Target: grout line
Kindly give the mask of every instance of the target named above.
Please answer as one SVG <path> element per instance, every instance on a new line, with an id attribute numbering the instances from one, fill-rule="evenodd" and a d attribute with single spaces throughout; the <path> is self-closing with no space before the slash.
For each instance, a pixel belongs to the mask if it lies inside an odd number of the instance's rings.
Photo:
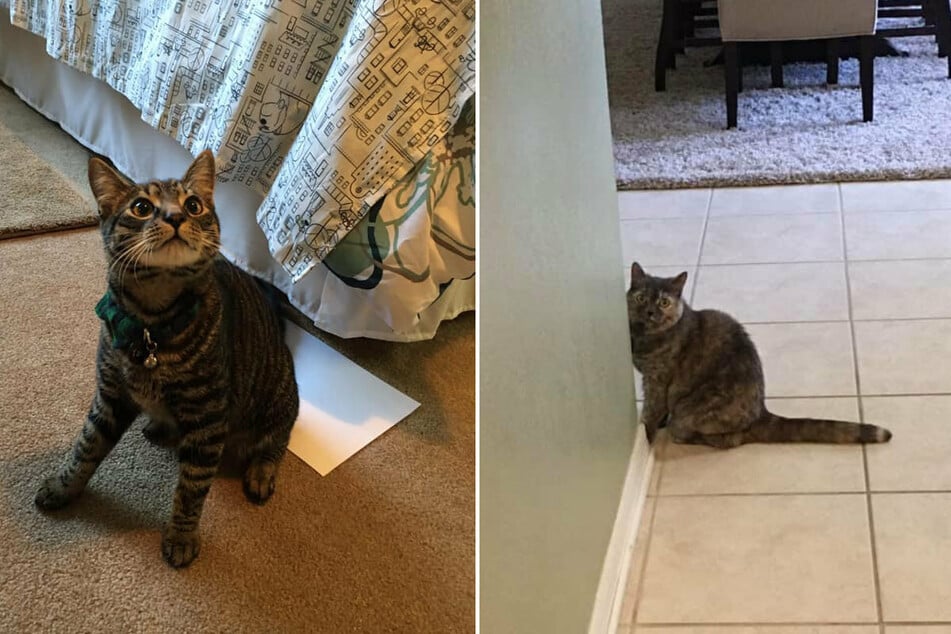
<path id="1" fill-rule="evenodd" d="M 827 626 L 873 626 L 877 623 L 865 622 L 743 622 L 730 622 L 726 623 L 718 622 L 697 622 L 687 623 L 666 623 L 662 622 L 648 623 L 636 623 L 636 630 L 659 628 L 686 628 L 707 627 L 720 628 L 769 627 L 804 627 Z"/>
<path id="2" fill-rule="evenodd" d="M 764 497 L 794 497 L 837 496 L 855 496 L 866 495 L 865 491 L 860 489 L 849 491 L 796 491 L 754 492 L 730 492 L 708 493 L 670 493 L 664 494 L 658 491 L 657 498 L 677 498 L 681 499 L 696 498 L 741 498 Z M 927 491 L 893 492 L 875 492 L 878 493 L 920 493 L 924 494 L 945 493 L 944 491 Z"/>
<path id="3" fill-rule="evenodd" d="M 910 262 L 951 261 L 951 257 L 931 256 L 927 257 L 905 257 L 883 258 L 854 258 L 830 260 L 826 259 L 790 261 L 767 261 L 712 263 L 704 263 L 698 264 L 677 262 L 671 263 L 667 262 L 663 263 L 645 261 L 640 263 L 645 267 L 686 267 L 695 266 L 699 268 L 707 268 L 753 266 L 801 265 L 808 264 L 841 264 L 845 262 L 854 263 L 879 263 Z"/>
<path id="4" fill-rule="evenodd" d="M 928 213 L 951 214 L 951 208 L 938 208 L 932 209 L 923 208 L 919 209 L 891 210 L 870 210 L 845 212 L 844 210 L 765 212 L 755 213 L 711 213 L 711 217 L 719 219 L 769 217 L 795 217 L 818 216 L 830 216 L 836 214 L 840 214 L 851 217 L 880 214 L 917 214 Z M 657 221 L 697 219 L 701 215 L 694 213 L 685 213 L 678 215 L 659 215 L 639 216 L 631 218 L 619 218 L 620 222 Z"/>
<path id="5" fill-rule="evenodd" d="M 812 216 L 830 216 L 837 215 L 841 212 L 835 210 L 808 212 L 779 212 L 724 214 L 719 214 L 711 215 L 712 189 L 707 208 L 707 216 L 718 219 L 736 219 L 770 217 L 794 217 L 798 218 Z M 700 215 L 694 215 L 659 217 L 641 217 L 622 220 L 622 222 L 629 222 L 667 220 L 676 220 L 697 219 Z"/>
<path id="6" fill-rule="evenodd" d="M 785 325 L 808 324 L 820 324 L 851 323 L 902 322 L 941 321 L 951 321 L 951 316 L 946 317 L 923 317 L 901 318 L 877 318 L 855 319 L 827 319 L 805 320 L 773 321 L 742 321 L 741 324 L 746 325 L 767 325 L 780 324 Z"/>
<path id="7" fill-rule="evenodd" d="M 866 444 L 861 445 L 869 539 L 876 608 L 880 634 L 885 634 L 878 560 L 875 538 L 868 458 Z M 851 293 L 851 282 L 849 272 L 847 238 L 842 189 L 841 184 L 837 184 L 839 203 L 843 256 L 846 261 L 845 272 L 846 290 L 855 384 L 857 393 L 862 395 L 859 361 Z M 865 423 L 863 403 L 861 396 L 857 399 L 859 422 Z"/>
<path id="8" fill-rule="evenodd" d="M 823 319 L 807 320 L 769 321 L 741 321 L 740 323 L 745 326 L 782 325 L 822 324 L 866 323 L 920 322 L 935 321 L 951 321 L 951 316 L 945 317 L 921 317 L 899 318 L 876 318 L 854 319 Z"/>
<path id="9" fill-rule="evenodd" d="M 834 621 L 824 622 L 820 621 L 760 622 L 707 622 L 699 621 L 688 623 L 665 623 L 661 622 L 647 623 L 636 623 L 637 629 L 670 628 L 691 628 L 702 627 L 725 628 L 760 627 L 804 627 L 827 626 L 873 626 L 877 623 L 858 621 Z M 904 626 L 950 625 L 951 621 L 888 621 L 877 625 Z"/>
<path id="10" fill-rule="evenodd" d="M 651 504 L 651 513 L 644 548 L 643 559 L 637 572 L 637 588 L 630 623 L 631 628 L 635 627 L 642 597 L 646 570 L 649 558 L 659 500 L 659 495 L 663 474 L 663 457 L 664 453 L 658 443 L 655 455 L 654 467 L 658 469 L 657 480 L 657 494 L 651 495 L 649 480 L 648 485 L 648 493 L 647 502 Z M 655 444 L 659 439 L 655 437 Z"/>
<path id="11" fill-rule="evenodd" d="M 767 217 L 797 217 L 842 214 L 851 217 L 878 214 L 913 214 L 930 213 L 951 214 L 951 209 L 947 208 L 932 209 L 880 210 L 852 211 L 846 212 L 842 210 L 812 211 L 763 212 L 759 213 L 723 213 L 711 214 L 711 218 L 744 218 Z M 698 219 L 702 214 L 690 213 L 684 213 L 680 215 L 659 215 L 641 216 L 630 218 L 619 218 L 619 222 L 658 221 Z"/>
<path id="12" fill-rule="evenodd" d="M 793 395 L 773 396 L 767 395 L 766 399 L 777 399 L 784 398 L 788 399 L 795 398 L 844 398 L 848 397 L 859 398 L 887 398 L 914 397 L 951 396 L 951 392 L 925 392 L 915 393 L 909 392 L 907 393 L 870 393 L 866 394 L 858 393 L 850 395 L 844 395 L 840 394 L 832 395 L 811 395 L 805 396 Z"/>
<path id="13" fill-rule="evenodd" d="M 951 396 L 951 392 L 923 392 L 921 393 L 901 393 L 837 394 L 818 394 L 796 395 L 772 395 L 768 394 L 764 397 L 768 400 L 799 399 L 824 399 L 867 398 L 902 398 L 925 397 L 944 397 Z M 642 402 L 642 398 L 637 402 Z"/>
<path id="14" fill-rule="evenodd" d="M 866 445 L 862 444 L 862 456 L 865 475 L 866 501 L 872 564 L 873 580 L 880 634 L 885 634 L 881 587 L 877 548 L 875 537 L 875 529 L 873 509 L 868 466 L 868 457 Z M 859 399 L 860 420 L 864 421 L 861 403 L 861 399 Z"/>
<path id="15" fill-rule="evenodd" d="M 657 514 L 657 508 L 660 498 L 660 493 L 663 482 L 665 449 L 669 441 L 665 433 L 663 449 L 659 443 L 655 456 L 655 468 L 658 469 L 656 490 L 651 501 L 652 506 L 650 522 L 646 538 L 643 558 L 638 575 L 637 588 L 631 620 L 632 630 L 636 627 L 638 614 L 642 598 L 646 572 Z M 692 303 L 699 283 L 699 270 L 712 202 L 713 194 L 713 189 L 709 188 L 706 209 L 703 221 L 697 255 L 696 262 L 692 270 L 694 277 L 690 292 L 690 303 Z M 650 487 L 647 494 L 651 494 Z M 655 438 L 655 444 L 659 440 Z"/>
<path id="16" fill-rule="evenodd" d="M 931 321 L 948 321 L 951 317 L 911 317 L 909 318 L 874 318 L 852 319 L 851 321 L 855 323 L 893 322 L 908 322 Z"/>
<path id="17" fill-rule="evenodd" d="M 702 259 L 704 245 L 711 212 L 713 195 L 713 188 L 711 188 L 708 194 L 706 209 L 704 217 L 696 260 L 695 270 L 695 277 L 694 282 L 691 288 L 689 304 L 693 304 L 699 282 L 701 261 Z"/>

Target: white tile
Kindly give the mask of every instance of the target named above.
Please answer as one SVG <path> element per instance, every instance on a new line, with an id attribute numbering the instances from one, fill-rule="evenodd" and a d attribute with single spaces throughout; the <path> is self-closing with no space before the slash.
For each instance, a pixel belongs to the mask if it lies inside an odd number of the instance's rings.
<path id="1" fill-rule="evenodd" d="M 854 322 L 861 393 L 869 395 L 916 394 L 945 393 L 951 392 L 951 320 L 936 320 L 908 321 L 878 321 Z"/>
<path id="2" fill-rule="evenodd" d="M 951 213 L 939 211 L 916 211 L 912 212 L 882 212 L 845 215 L 847 257 L 851 260 L 881 260 L 915 258 L 951 258 Z"/>
<path id="3" fill-rule="evenodd" d="M 618 192 L 620 219 L 661 218 L 690 217 L 705 217 L 710 199 L 710 189 L 682 189 L 680 190 L 656 190 L 622 191 Z"/>
<path id="4" fill-rule="evenodd" d="M 696 277 L 696 266 L 651 266 L 644 271 L 651 275 L 659 277 L 674 277 L 685 271 L 688 273 L 688 278 L 684 287 L 683 296 L 689 299 L 694 288 Z M 624 267 L 625 290 L 630 287 L 631 274 L 630 265 Z"/>
<path id="5" fill-rule="evenodd" d="M 700 267 L 694 304 L 696 309 L 714 308 L 727 312 L 742 322 L 826 321 L 848 320 L 848 306 L 844 263 L 798 263 L 794 264 L 774 264 Z"/>
<path id="6" fill-rule="evenodd" d="M 889 621 L 951 621 L 951 520 L 951 493 L 914 493 L 910 494 L 872 494 L 874 531 L 884 620 Z"/>
<path id="7" fill-rule="evenodd" d="M 629 266 L 631 262 L 636 261 L 646 268 L 659 265 L 696 265 L 704 220 L 703 218 L 678 218 L 659 220 L 629 220 L 621 221 L 623 263 Z"/>
<path id="8" fill-rule="evenodd" d="M 885 634 L 951 634 L 951 624 L 944 624 L 940 625 L 885 625 Z"/>
<path id="9" fill-rule="evenodd" d="M 723 188 L 714 189 L 711 205 L 711 215 L 743 215 L 789 213 L 819 213 L 839 211 L 839 201 L 838 186 L 834 184 L 818 184 L 814 185 L 790 185 L 755 187 Z"/>
<path id="10" fill-rule="evenodd" d="M 764 368 L 767 396 L 848 396 L 856 394 L 850 330 L 847 322 L 772 324 L 760 324 L 745 326 L 760 354 Z"/>
<path id="11" fill-rule="evenodd" d="M 659 497 L 637 619 L 638 623 L 714 623 L 875 622 L 877 618 L 865 495 L 830 495 L 814 496 L 786 495 L 776 496 Z"/>
<path id="12" fill-rule="evenodd" d="M 836 214 L 798 214 L 792 215 L 710 217 L 703 246 L 701 264 L 728 264 L 819 261 L 837 261 L 843 258 L 840 215 Z"/>
<path id="13" fill-rule="evenodd" d="M 922 396 L 918 397 L 863 397 L 864 421 L 889 428 L 894 433 L 891 441 L 884 444 L 869 445 L 866 449 L 868 462 L 870 488 L 874 491 L 912 491 L 951 490 L 951 396 Z"/>
<path id="14" fill-rule="evenodd" d="M 951 180 L 891 181 L 859 183 L 845 183 L 841 184 L 843 211 L 849 212 L 927 210 L 932 209 L 951 209 Z"/>
<path id="15" fill-rule="evenodd" d="M 671 443 L 664 453 L 660 495 L 840 492 L 856 492 L 865 490 L 864 467 L 860 446 L 787 444 L 751 444 L 727 450 Z M 766 405 L 774 413 L 787 416 L 806 416 L 858 421 L 857 398 L 834 398 L 830 399 L 770 399 Z"/>
<path id="16" fill-rule="evenodd" d="M 951 260 L 907 260 L 909 261 L 849 262 L 849 275 L 852 298 L 853 318 L 858 320 L 951 317 L 951 266 Z"/>

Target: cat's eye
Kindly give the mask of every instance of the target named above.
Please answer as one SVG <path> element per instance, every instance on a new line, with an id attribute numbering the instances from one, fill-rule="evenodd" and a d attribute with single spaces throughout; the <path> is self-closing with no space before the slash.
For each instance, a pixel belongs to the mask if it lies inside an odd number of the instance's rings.
<path id="1" fill-rule="evenodd" d="M 662 297 L 659 301 L 659 306 L 662 308 L 667 308 L 671 305 L 671 301 L 670 298 L 666 297 Z"/>
<path id="2" fill-rule="evenodd" d="M 183 206 L 184 210 L 189 214 L 193 216 L 199 216 L 203 211 L 203 206 L 200 200 L 195 196 L 190 196 L 185 202 Z"/>
<path id="3" fill-rule="evenodd" d="M 646 302 L 646 297 L 644 293 L 640 292 L 634 295 L 634 301 L 639 304 L 642 304 Z"/>
<path id="4" fill-rule="evenodd" d="M 145 219 L 151 216 L 154 210 L 154 207 L 151 202 L 143 198 L 139 198 L 134 201 L 130 207 L 130 210 L 133 216 L 140 219 Z"/>

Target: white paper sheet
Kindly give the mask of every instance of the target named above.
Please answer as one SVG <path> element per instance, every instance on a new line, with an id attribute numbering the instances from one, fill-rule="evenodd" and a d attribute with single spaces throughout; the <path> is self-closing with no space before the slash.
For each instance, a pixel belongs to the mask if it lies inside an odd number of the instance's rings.
<path id="1" fill-rule="evenodd" d="M 420 404 L 352 362 L 319 340 L 288 322 L 286 340 L 293 354 L 301 401 L 300 414 L 291 435 L 288 449 L 324 476 L 415 410 Z"/>

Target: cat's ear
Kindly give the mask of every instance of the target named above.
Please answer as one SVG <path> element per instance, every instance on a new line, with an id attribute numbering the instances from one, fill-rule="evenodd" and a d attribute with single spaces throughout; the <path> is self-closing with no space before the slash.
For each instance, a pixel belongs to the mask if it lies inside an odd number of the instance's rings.
<path id="1" fill-rule="evenodd" d="M 686 281 L 687 281 L 688 273 L 685 271 L 675 277 L 671 282 L 670 286 L 678 298 L 682 294 Z"/>
<path id="2" fill-rule="evenodd" d="M 643 280 L 646 276 L 646 274 L 638 262 L 634 261 L 631 266 L 631 281 L 632 285 Z"/>
<path id="3" fill-rule="evenodd" d="M 204 199 L 209 200 L 213 197 L 213 193 L 216 176 L 216 168 L 214 155 L 208 148 L 198 155 L 187 171 L 182 181 L 186 186 Z"/>
<path id="4" fill-rule="evenodd" d="M 106 218 L 113 214 L 118 206 L 128 193 L 129 189 L 135 186 L 133 182 L 111 167 L 104 161 L 96 157 L 91 157 L 88 164 L 88 178 L 91 189 L 97 201 L 100 217 Z"/>

